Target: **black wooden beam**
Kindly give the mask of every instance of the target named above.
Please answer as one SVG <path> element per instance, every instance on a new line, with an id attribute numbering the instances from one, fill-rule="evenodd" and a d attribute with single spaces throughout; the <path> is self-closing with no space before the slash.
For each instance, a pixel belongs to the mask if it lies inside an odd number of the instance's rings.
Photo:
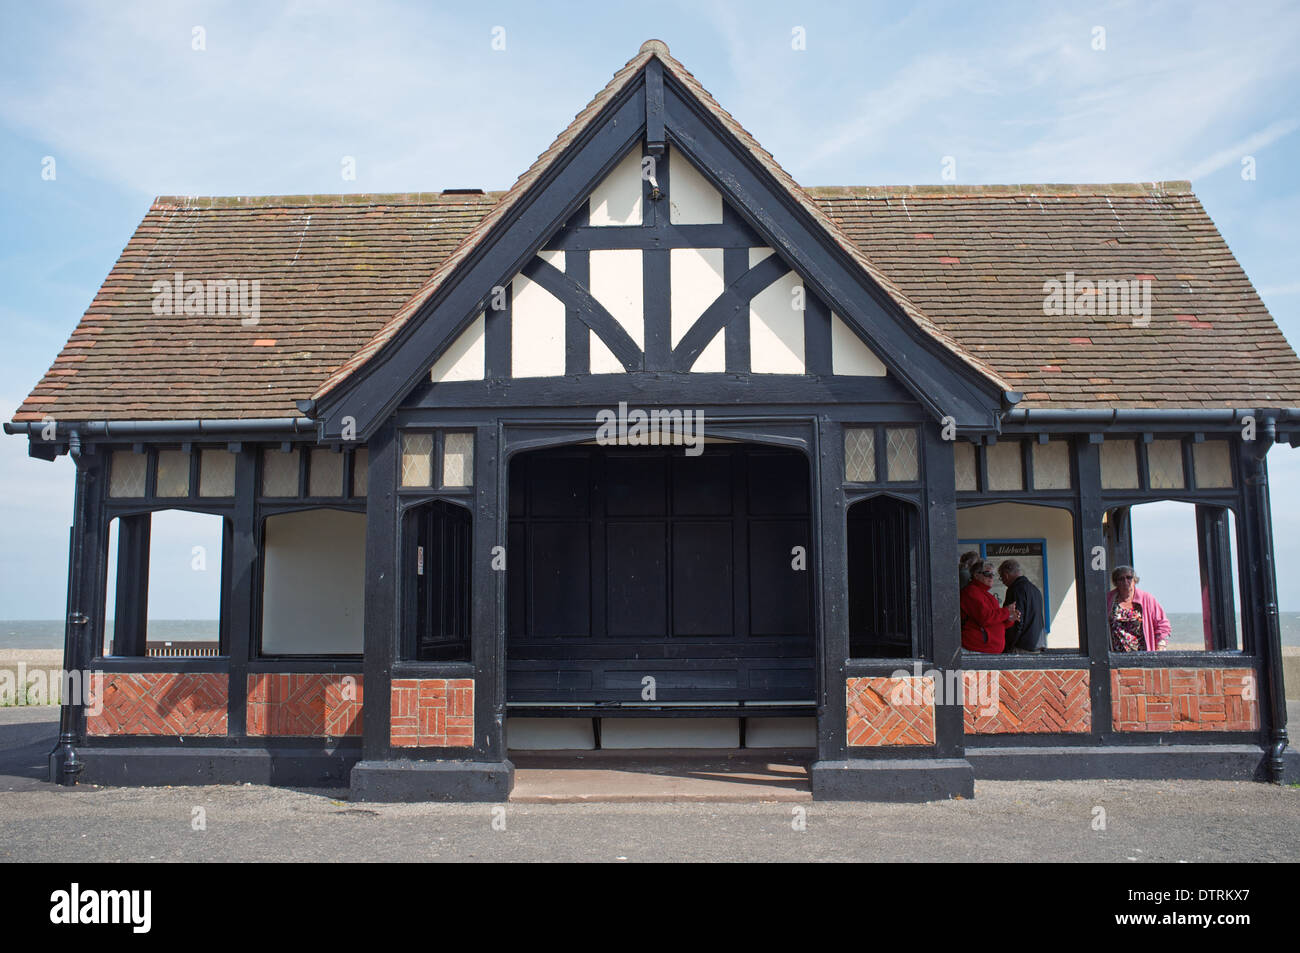
<path id="1" fill-rule="evenodd" d="M 665 154 L 665 123 L 663 65 L 658 58 L 650 58 L 645 67 L 646 107 L 646 149 L 651 156 L 661 156 Z"/>
<path id="2" fill-rule="evenodd" d="M 641 138 L 644 128 L 644 88 L 637 84 L 621 93 L 496 225 L 490 234 L 455 270 L 444 284 L 363 367 L 318 402 L 319 435 L 323 439 L 340 436 L 344 416 L 355 418 L 358 439 L 366 441 L 409 392 L 425 378 L 436 355 L 477 317 L 489 302 L 491 289 L 519 272 L 552 233 L 573 216 L 590 192 Z"/>
<path id="3" fill-rule="evenodd" d="M 499 302 L 490 301 L 485 311 L 484 341 L 485 355 L 485 377 L 489 379 L 508 378 L 512 376 L 512 282 L 507 282 L 501 289 Z M 503 306 L 498 308 L 493 307 L 494 303 L 499 303 Z"/>
<path id="4" fill-rule="evenodd" d="M 717 224 L 670 224 L 665 213 L 663 222 L 659 225 L 625 226 L 582 226 L 572 227 L 558 233 L 543 245 L 544 250 L 670 249 L 679 248 L 728 248 L 745 249 L 765 245 L 764 240 L 741 222 Z M 656 203 L 656 208 L 667 204 L 671 197 Z M 658 168 L 665 168 L 664 159 L 658 161 Z"/>
<path id="5" fill-rule="evenodd" d="M 628 371 L 642 369 L 642 350 L 623 327 L 586 288 L 578 284 L 575 279 L 539 257 L 535 257 L 521 269 L 524 275 L 538 284 L 562 302 L 600 338 Z"/>
<path id="6" fill-rule="evenodd" d="M 832 373 L 831 311 L 820 298 L 805 288 L 804 333 L 805 366 L 808 374 L 827 375 Z"/>
<path id="7" fill-rule="evenodd" d="M 673 145 L 687 155 L 761 235 L 769 236 L 777 255 L 787 258 L 812 290 L 846 321 L 937 419 L 950 414 L 961 428 L 983 428 L 995 422 L 1001 410 L 1002 390 L 917 325 L 883 289 L 876 285 L 795 199 L 772 178 L 691 95 L 666 76 L 665 81 L 668 132 Z"/>
<path id="8" fill-rule="evenodd" d="M 743 313 L 747 318 L 752 298 L 788 273 L 791 268 L 773 254 L 762 260 L 725 289 L 694 323 L 673 350 L 673 365 L 678 372 L 688 372 L 704 350 L 720 330 Z"/>

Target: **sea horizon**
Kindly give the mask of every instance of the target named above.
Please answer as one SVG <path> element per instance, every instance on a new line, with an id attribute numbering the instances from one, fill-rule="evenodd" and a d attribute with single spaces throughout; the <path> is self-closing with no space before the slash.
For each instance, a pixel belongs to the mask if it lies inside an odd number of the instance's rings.
<path id="1" fill-rule="evenodd" d="M 47 620 L 0 620 L 0 649 L 37 650 L 62 650 L 64 635 L 64 621 L 60 619 Z M 149 621 L 149 641 L 194 642 L 215 641 L 218 637 L 219 622 L 215 619 L 185 620 L 162 620 Z M 1199 644 L 1202 639 L 1201 613 L 1183 613 L 1169 612 L 1168 616 L 1173 627 L 1172 642 L 1184 644 Z M 1300 612 L 1281 612 L 1280 617 L 1282 646 L 1300 647 Z"/>

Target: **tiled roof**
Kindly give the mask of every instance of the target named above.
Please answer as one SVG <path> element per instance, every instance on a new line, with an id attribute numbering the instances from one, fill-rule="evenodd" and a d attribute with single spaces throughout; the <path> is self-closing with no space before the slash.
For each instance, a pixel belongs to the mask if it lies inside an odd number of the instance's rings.
<path id="1" fill-rule="evenodd" d="M 14 416 L 16 420 L 38 420 L 48 413 L 61 420 L 241 418 L 297 416 L 294 400 L 307 398 L 332 371 L 358 351 L 484 216 L 501 194 L 419 194 L 197 199 L 157 198 L 54 364 Z M 228 278 L 260 281 L 258 324 L 244 327 L 239 317 L 154 314 L 154 281 L 174 281 L 179 270 L 187 281 Z"/>
<path id="2" fill-rule="evenodd" d="M 992 364 L 1025 398 L 1024 407 L 1300 407 L 1300 362 L 1187 182 L 1129 185 L 847 188 L 813 188 L 809 193 L 877 266 L 904 290 L 910 299 L 968 350 Z M 1051 278 L 1064 283 L 1069 272 L 1078 280 L 1150 281 L 1150 325 L 1136 327 L 1132 316 L 1047 315 L 1043 283 Z"/>
<path id="3" fill-rule="evenodd" d="M 295 416 L 295 400 L 326 393 L 368 360 L 410 318 L 524 192 L 649 59 L 657 55 L 855 260 L 898 301 L 910 318 L 981 372 L 1024 394 L 1029 407 L 1300 407 L 1300 363 L 1187 183 L 1099 186 L 800 188 L 670 55 L 652 41 L 639 52 L 507 193 L 157 199 L 54 364 L 14 416 L 16 420 L 255 418 Z M 1151 280 L 1151 325 L 1135 328 L 1132 317 L 1050 316 L 1044 313 L 1044 281 L 1077 279 Z M 173 280 L 178 270 L 191 279 L 258 279 L 261 309 L 256 326 L 243 326 L 237 316 L 155 315 L 153 282 Z"/>

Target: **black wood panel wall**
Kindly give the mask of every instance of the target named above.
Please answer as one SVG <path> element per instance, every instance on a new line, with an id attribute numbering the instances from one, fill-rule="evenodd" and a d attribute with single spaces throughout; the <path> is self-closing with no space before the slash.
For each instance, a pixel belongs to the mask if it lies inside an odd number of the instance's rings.
<path id="1" fill-rule="evenodd" d="M 643 700 L 638 672 L 653 674 L 674 702 L 811 699 L 813 691 L 812 566 L 808 462 L 799 452 L 744 445 L 708 445 L 700 456 L 687 456 L 682 448 L 571 447 L 523 454 L 511 462 L 508 591 L 508 695 L 511 699 L 604 701 Z"/>

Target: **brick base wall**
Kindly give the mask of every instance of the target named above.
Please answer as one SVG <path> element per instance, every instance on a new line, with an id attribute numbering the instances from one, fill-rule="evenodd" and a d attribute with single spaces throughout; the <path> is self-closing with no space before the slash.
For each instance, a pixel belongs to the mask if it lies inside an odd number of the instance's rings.
<path id="1" fill-rule="evenodd" d="M 1112 703 L 1112 725 L 1115 731 L 1142 732 L 1189 731 L 1251 731 L 1259 728 L 1258 692 L 1254 670 L 1246 668 L 1122 668 L 1111 671 Z"/>
<path id="2" fill-rule="evenodd" d="M 1091 731 L 1092 715 L 1089 691 L 1089 672 L 1078 669 L 1037 669 L 1033 670 L 988 670 L 963 672 L 964 727 L 967 734 L 1045 733 L 1086 733 Z"/>
<path id="3" fill-rule="evenodd" d="M 847 742 L 849 746 L 934 745 L 935 738 L 934 679 L 926 676 L 910 677 L 867 677 L 849 678 L 846 682 L 847 704 Z"/>
<path id="4" fill-rule="evenodd" d="M 390 744 L 394 747 L 472 747 L 474 734 L 474 681 L 470 679 L 396 679 L 391 682 Z"/>
<path id="5" fill-rule="evenodd" d="M 94 736 L 123 735 L 186 736 L 225 736 L 228 730 L 228 680 L 224 673 L 196 674 L 172 673 L 97 673 L 91 677 L 87 713 L 87 733 Z M 92 713 L 101 706 L 99 714 Z"/>
<path id="6" fill-rule="evenodd" d="M 356 737 L 362 734 L 363 677 L 359 675 L 286 673 L 268 674 L 249 674 L 246 714 L 248 736 L 335 737 Z"/>

